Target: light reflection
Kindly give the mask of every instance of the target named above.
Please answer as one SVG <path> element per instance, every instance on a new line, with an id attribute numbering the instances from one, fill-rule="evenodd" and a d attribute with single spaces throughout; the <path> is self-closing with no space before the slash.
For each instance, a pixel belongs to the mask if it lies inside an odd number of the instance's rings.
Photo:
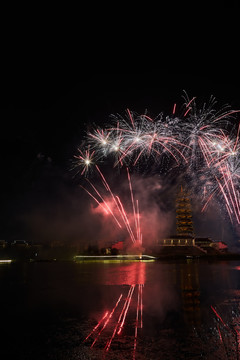
<path id="1" fill-rule="evenodd" d="M 95 259 L 100 260 L 113 259 L 120 260 L 120 259 L 124 260 L 128 260 L 128 259 L 132 261 L 133 260 L 156 260 L 157 258 L 153 256 L 143 254 L 141 255 L 78 255 L 74 256 L 74 259 L 77 260 L 82 260 Z"/>
<path id="2" fill-rule="evenodd" d="M 146 278 L 146 262 L 142 261 L 137 261 L 125 264 L 117 268 L 117 272 L 113 272 L 110 277 L 108 284 L 113 285 L 119 284 L 124 285 L 128 285 L 128 291 L 125 296 L 121 293 L 112 309 L 104 310 L 100 320 L 85 338 L 83 342 L 88 342 L 91 349 L 103 333 L 105 344 L 103 350 L 105 354 L 111 349 L 111 345 L 115 338 L 121 336 L 124 327 L 129 316 L 129 311 L 131 308 L 131 312 L 135 312 L 135 316 L 133 332 L 133 348 L 132 352 L 134 360 L 136 354 L 138 333 L 143 327 L 143 289 Z M 120 279 L 118 274 L 125 274 L 120 276 Z"/>
<path id="3" fill-rule="evenodd" d="M 8 259 L 9 260 L 2 259 L 1 261 L 0 259 L 0 264 L 8 264 L 12 262 L 12 260 Z"/>
<path id="4" fill-rule="evenodd" d="M 181 290 L 183 310 L 185 322 L 190 324 L 196 326 L 201 324 L 200 297 L 200 293 L 199 272 L 199 264 L 192 262 L 188 262 L 185 264 L 180 264 L 180 278 Z"/>

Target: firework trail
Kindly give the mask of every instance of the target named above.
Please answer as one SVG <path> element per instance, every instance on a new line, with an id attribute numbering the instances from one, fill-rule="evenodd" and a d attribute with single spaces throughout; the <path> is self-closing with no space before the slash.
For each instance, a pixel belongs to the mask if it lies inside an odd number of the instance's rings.
<path id="1" fill-rule="evenodd" d="M 155 117 L 150 116 L 147 112 L 140 114 L 127 109 L 124 115 L 116 114 L 110 116 L 110 122 L 103 128 L 99 127 L 86 133 L 85 144 L 88 144 L 82 149 L 78 148 L 79 154 L 75 156 L 75 165 L 81 175 L 86 176 L 93 166 L 102 161 L 113 160 L 113 167 L 122 167 L 143 169 L 143 171 L 156 171 L 160 174 L 174 177 L 179 176 L 184 177 L 186 182 L 191 184 L 192 191 L 195 195 L 204 194 L 201 198 L 202 204 L 202 211 L 206 210 L 209 204 L 215 199 L 219 204 L 223 204 L 232 223 L 240 224 L 240 191 L 239 187 L 240 167 L 240 152 L 239 137 L 240 125 L 236 126 L 236 116 L 240 110 L 232 110 L 228 104 L 217 109 L 217 101 L 213 96 L 199 107 L 196 96 L 191 98 L 184 91 L 183 96 L 183 104 L 179 107 L 175 102 L 173 106 L 172 113 L 166 116 L 162 111 Z M 137 235 L 133 237 L 139 241 L 141 236 L 137 229 L 139 225 L 137 211 L 137 205 L 132 199 L 135 227 Z M 126 226 L 128 226 L 121 203 L 117 198 L 113 197 L 114 201 L 120 212 Z M 132 186 L 129 180 L 130 189 Z"/>
<path id="2" fill-rule="evenodd" d="M 93 191 L 92 192 L 84 186 L 80 185 L 81 188 L 103 209 L 104 213 L 108 215 L 110 214 L 120 229 L 124 227 L 127 231 L 130 238 L 132 242 L 141 245 L 142 243 L 142 235 L 140 225 L 140 220 L 139 205 L 138 200 L 135 200 L 134 197 L 131 179 L 130 174 L 127 168 L 127 175 L 129 188 L 132 207 L 133 211 L 132 214 L 127 211 L 126 210 L 121 199 L 119 195 L 114 194 L 110 186 L 102 172 L 99 167 L 95 165 L 97 171 L 107 194 L 107 196 L 102 190 L 98 190 L 96 186 L 87 178 L 85 179 L 91 187 Z M 132 217 L 135 225 L 135 232 L 131 223 L 131 222 Z"/>
<path id="3" fill-rule="evenodd" d="M 224 199 L 225 206 L 232 224 L 235 220 L 239 225 L 240 218 L 240 204 L 239 189 L 240 167 L 239 153 L 238 134 L 235 140 L 224 134 L 216 141 L 212 142 L 211 147 L 208 148 L 205 154 L 206 162 L 205 173 L 208 173 L 208 181 L 211 177 L 212 179 L 211 183 L 213 184 L 210 189 L 207 199 L 202 209 L 203 212 L 215 194 L 219 198 Z"/>
<path id="4" fill-rule="evenodd" d="M 227 104 L 216 111 L 216 100 L 213 96 L 199 108 L 196 97 L 190 98 L 184 93 L 184 102 L 179 113 L 177 104 L 173 105 L 172 113 L 166 117 L 161 111 L 157 117 L 153 118 L 146 112 L 141 115 L 127 109 L 124 116 L 118 115 L 111 115 L 111 122 L 103 128 L 97 128 L 87 133 L 83 148 L 78 149 L 73 168 L 86 180 L 91 189 L 81 186 L 84 191 L 101 207 L 105 214 L 110 214 L 119 229 L 125 228 L 132 243 L 142 245 L 142 236 L 140 224 L 140 212 L 141 204 L 134 197 L 133 185 L 129 169 L 143 168 L 144 170 L 149 169 L 171 177 L 176 177 L 180 174 L 191 187 L 194 194 L 201 199 L 203 213 L 213 200 L 217 200 L 225 209 L 232 224 L 240 224 L 240 146 L 239 142 L 240 124 L 236 127 L 234 123 L 235 117 L 240 111 L 231 109 Z M 112 311 L 104 313 L 101 319 L 85 339 L 95 336 L 91 346 L 92 348 L 107 326 L 119 310 L 118 317 L 111 335 L 104 348 L 106 353 L 110 350 L 112 343 L 116 337 L 121 335 L 134 294 L 137 293 L 137 301 L 134 332 L 133 359 L 136 353 L 138 332 L 143 326 L 142 314 L 143 310 L 143 280 L 130 285 L 128 294 L 121 308 L 122 293 L 118 299 Z M 119 167 L 126 167 L 132 214 L 127 211 L 119 195 L 112 190 L 98 164 L 98 162 L 110 161 L 114 168 Z M 87 178 L 89 173 L 94 170 L 99 175 L 105 192 L 99 189 L 94 183 Z M 226 329 L 231 330 L 216 310 L 211 307 L 217 318 Z M 223 341 L 220 325 L 218 326 L 219 339 Z M 235 333 L 240 336 L 239 332 L 235 328 Z"/>
<path id="5" fill-rule="evenodd" d="M 119 115 L 112 115 L 112 119 L 114 123 L 109 125 L 106 129 L 95 129 L 87 134 L 87 142 L 94 151 L 97 158 L 105 158 L 110 155 L 115 155 L 115 165 L 132 164 L 135 166 L 143 158 L 148 159 L 151 157 L 155 159 L 165 155 L 172 157 L 179 164 L 179 157 L 183 161 L 187 161 L 182 152 L 185 145 L 178 140 L 178 132 L 177 125 L 178 119 L 173 120 L 169 117 L 164 118 L 163 113 L 159 114 L 157 118 L 153 119 L 146 114 L 140 115 L 134 113 L 127 109 L 126 113 L 126 117 Z"/>

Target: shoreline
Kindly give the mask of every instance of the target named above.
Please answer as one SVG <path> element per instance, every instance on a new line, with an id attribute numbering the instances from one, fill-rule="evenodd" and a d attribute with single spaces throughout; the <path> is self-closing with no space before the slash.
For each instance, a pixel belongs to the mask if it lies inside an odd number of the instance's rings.
<path id="1" fill-rule="evenodd" d="M 240 260 L 240 253 L 224 253 L 220 254 L 210 254 L 198 255 L 168 254 L 161 255 L 161 254 L 150 255 L 146 254 L 140 255 L 107 255 L 103 256 L 99 255 L 77 255 L 70 259 L 58 258 L 47 258 L 31 259 L 33 258 L 25 259 L 0 259 L 0 264 L 6 264 L 22 262 L 38 263 L 41 262 L 86 262 L 97 261 L 101 262 L 112 261 L 144 261 L 151 262 L 168 261 L 172 262 L 179 261 L 214 261 L 212 262 L 221 261 L 229 261 Z"/>

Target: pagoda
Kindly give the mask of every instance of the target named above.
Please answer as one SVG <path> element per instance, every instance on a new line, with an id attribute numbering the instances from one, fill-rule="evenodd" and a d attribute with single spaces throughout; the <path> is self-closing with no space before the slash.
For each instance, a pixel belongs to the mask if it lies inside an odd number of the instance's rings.
<path id="1" fill-rule="evenodd" d="M 184 191 L 182 185 L 180 191 L 178 194 L 176 200 L 176 232 L 177 236 L 189 236 L 194 237 L 193 221 L 192 216 L 192 210 L 191 203 L 189 195 L 185 189 Z"/>
<path id="2" fill-rule="evenodd" d="M 180 246 L 195 246 L 195 239 L 193 223 L 192 208 L 190 198 L 190 194 L 181 186 L 176 198 L 176 235 L 171 236 L 163 240 L 163 245 Z"/>

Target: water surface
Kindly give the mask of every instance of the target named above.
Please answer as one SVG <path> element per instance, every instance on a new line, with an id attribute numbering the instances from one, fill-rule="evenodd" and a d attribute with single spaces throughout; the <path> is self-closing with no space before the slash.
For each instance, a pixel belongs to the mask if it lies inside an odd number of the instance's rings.
<path id="1" fill-rule="evenodd" d="M 1 337 L 1 352 L 19 359 L 44 360 L 111 359 L 165 359 L 238 359 L 238 335 L 240 321 L 239 310 L 240 288 L 240 261 L 222 261 L 216 262 L 198 261 L 174 262 L 146 261 L 92 262 L 56 262 L 13 263 L 0 266 L 2 336 Z"/>

